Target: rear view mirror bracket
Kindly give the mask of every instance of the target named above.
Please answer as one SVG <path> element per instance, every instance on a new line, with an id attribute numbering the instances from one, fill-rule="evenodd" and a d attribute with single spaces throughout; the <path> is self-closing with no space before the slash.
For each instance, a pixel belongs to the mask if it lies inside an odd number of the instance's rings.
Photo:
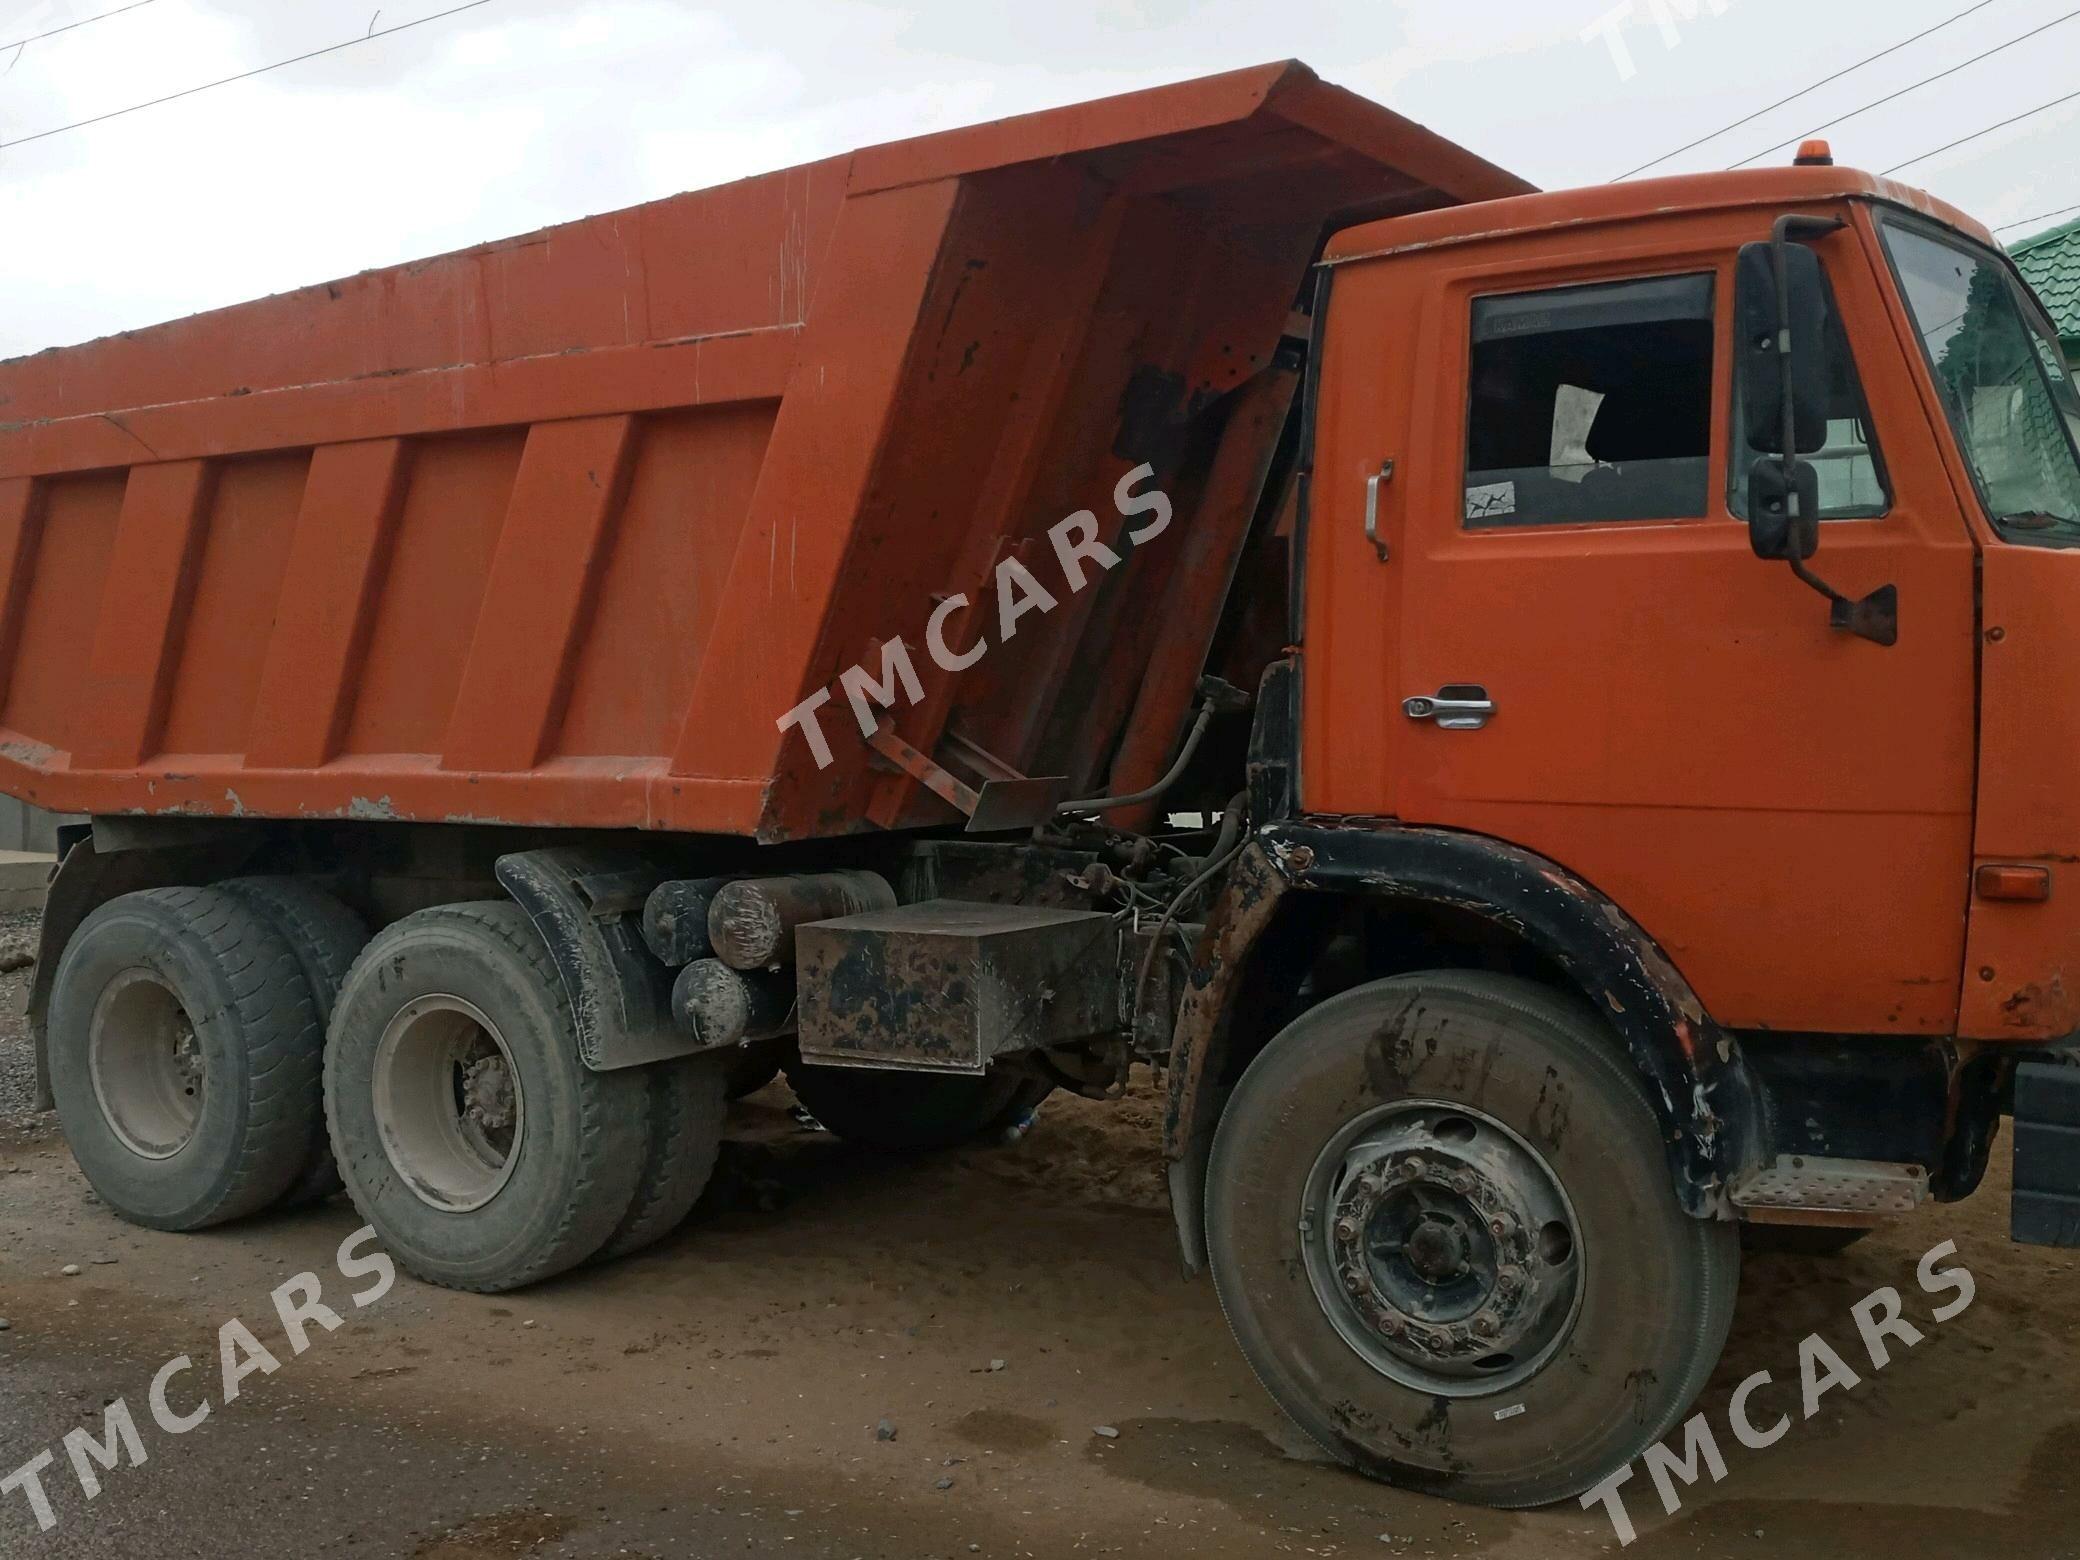
<path id="1" fill-rule="evenodd" d="M 1801 293 L 1797 312 L 1806 322 L 1804 330 L 1794 329 L 1791 245 L 1821 239 L 1846 225 L 1838 218 L 1785 214 L 1773 224 L 1769 257 L 1773 294 L 1767 344 L 1776 360 L 1775 397 L 1756 396 L 1750 405 L 1758 409 L 1771 399 L 1774 427 L 1751 427 L 1750 440 L 1764 452 L 1751 471 L 1751 542 L 1758 556 L 1785 560 L 1796 578 L 1830 601 L 1830 626 L 1882 646 L 1895 645 L 1898 633 L 1898 590 L 1890 583 L 1859 599 L 1847 598 L 1809 568 L 1807 561 L 1818 548 L 1818 474 L 1801 456 L 1825 445 L 1825 405 L 1818 419 L 1806 412 L 1807 429 L 1801 430 L 1799 382 L 1804 379 L 1810 401 L 1817 367 L 1810 354 L 1820 351 L 1824 339 L 1811 323 L 1821 312 L 1814 298 Z"/>

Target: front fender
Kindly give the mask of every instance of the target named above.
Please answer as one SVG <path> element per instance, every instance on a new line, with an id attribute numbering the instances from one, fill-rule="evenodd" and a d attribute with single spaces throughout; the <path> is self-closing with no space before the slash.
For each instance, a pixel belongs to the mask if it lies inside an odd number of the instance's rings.
<path id="1" fill-rule="evenodd" d="M 1549 958 L 1607 1021 L 1637 1068 L 1661 1123 L 1676 1195 L 1686 1211 L 1703 1218 L 1727 1215 L 1726 1188 L 1760 1154 L 1764 1119 L 1760 1091 L 1732 1036 L 1714 1024 L 1684 977 L 1640 926 L 1609 898 L 1545 857 L 1486 836 L 1363 819 L 1276 822 L 1261 829 L 1237 861 L 1198 945 L 1173 1047 L 1165 1146 L 1188 1260 L 1196 1261 L 1202 1239 L 1196 1214 L 1228 1050 L 1228 1015 L 1252 951 L 1277 920 L 1314 896 L 1357 896 L 1445 905 L 1495 923 Z"/>

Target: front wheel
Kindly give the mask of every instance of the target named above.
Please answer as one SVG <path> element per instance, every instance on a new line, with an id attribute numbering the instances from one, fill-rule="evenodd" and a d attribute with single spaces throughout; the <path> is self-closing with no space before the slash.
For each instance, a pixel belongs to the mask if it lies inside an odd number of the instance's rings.
<path id="1" fill-rule="evenodd" d="M 1656 1118 L 1614 1039 L 1582 1005 L 1525 980 L 1445 971 L 1380 981 L 1325 1002 L 1289 1025 L 1251 1064 L 1222 1116 L 1208 1171 L 1207 1232 L 1212 1271 L 1226 1316 L 1260 1380 L 1311 1437 L 1355 1468 L 1387 1481 L 1498 1507 L 1536 1506 L 1581 1494 L 1664 1435 L 1693 1401 L 1719 1357 L 1731 1321 L 1740 1259 L 1735 1228 L 1687 1217 L 1673 1194 Z"/>

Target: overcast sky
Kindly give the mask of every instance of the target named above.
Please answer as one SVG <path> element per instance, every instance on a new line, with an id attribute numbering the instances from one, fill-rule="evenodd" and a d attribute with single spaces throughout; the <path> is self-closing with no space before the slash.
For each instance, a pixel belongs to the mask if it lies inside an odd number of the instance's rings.
<path id="1" fill-rule="evenodd" d="M 466 13 L 172 104 L 0 151 L 0 356 L 66 343 L 885 140 L 1290 56 L 1549 188 L 1605 180 L 1963 10 L 1970 0 L 1816 4 L 1816 0 L 1635 0 L 1629 21 L 1613 20 L 1621 0 L 1110 0 L 1089 4 L 839 0 L 496 0 Z M 0 144 L 441 11 L 458 1 L 340 0 L 158 0 L 0 57 Z M 1879 170 L 2080 87 L 2080 18 L 1830 131 L 1841 161 Z M 2055 19 L 2068 0 L 1992 0 L 1950 27 L 1668 164 L 1666 171 L 1720 167 Z M 2080 101 L 1902 173 L 1994 224 L 2080 203 Z M 114 9 L 126 0 L 0 0 L 0 45 Z"/>

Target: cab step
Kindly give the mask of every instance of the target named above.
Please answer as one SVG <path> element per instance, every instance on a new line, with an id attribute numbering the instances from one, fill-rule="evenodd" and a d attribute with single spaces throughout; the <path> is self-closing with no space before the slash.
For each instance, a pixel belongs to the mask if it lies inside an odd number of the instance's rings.
<path id="1" fill-rule="evenodd" d="M 2014 1096 L 2014 1146 L 2011 1238 L 2018 1244 L 2072 1248 L 2080 1246 L 2080 1059 L 2062 1058 L 2056 1061 L 2026 1061 L 2017 1068 Z"/>
<path id="2" fill-rule="evenodd" d="M 1918 1164 L 1781 1154 L 1771 1166 L 1756 1168 L 1731 1188 L 1731 1200 L 1749 1222 L 1809 1222 L 1808 1215 L 1827 1215 L 1829 1221 L 1875 1223 L 1886 1217 L 1911 1212 L 1930 1196 L 1928 1172 Z"/>

